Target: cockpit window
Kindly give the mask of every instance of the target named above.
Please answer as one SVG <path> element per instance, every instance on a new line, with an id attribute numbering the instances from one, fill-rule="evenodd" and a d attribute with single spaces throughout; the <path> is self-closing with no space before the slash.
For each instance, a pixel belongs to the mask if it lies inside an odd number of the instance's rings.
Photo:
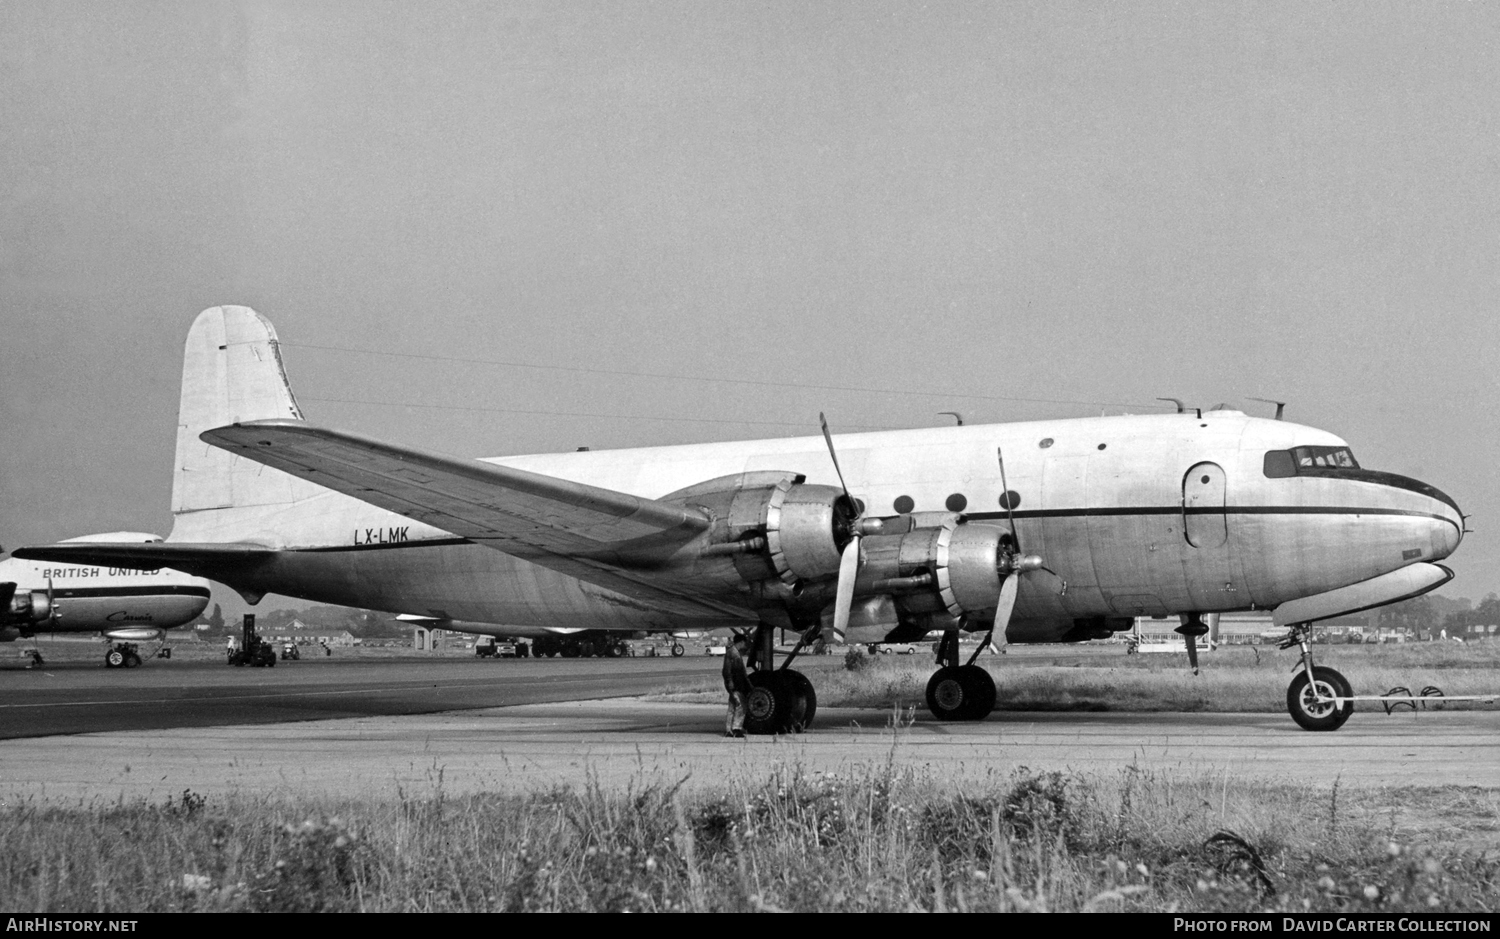
<path id="1" fill-rule="evenodd" d="M 1269 478 L 1283 478 L 1298 475 L 1299 471 L 1334 470 L 1346 469 L 1358 471 L 1359 465 L 1348 447 L 1320 446 L 1303 446 L 1281 451 L 1271 451 L 1266 453 L 1263 467 L 1265 476 Z"/>

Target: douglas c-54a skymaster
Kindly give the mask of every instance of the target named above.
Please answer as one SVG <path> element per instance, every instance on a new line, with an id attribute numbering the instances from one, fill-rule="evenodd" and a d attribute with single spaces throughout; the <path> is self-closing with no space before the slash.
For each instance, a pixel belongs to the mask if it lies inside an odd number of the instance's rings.
<path id="1" fill-rule="evenodd" d="M 1190 649 L 1207 613 L 1266 608 L 1302 647 L 1303 662 L 1288 690 L 1289 712 L 1307 729 L 1335 729 L 1353 711 L 1347 680 L 1310 660 L 1309 623 L 1422 594 L 1453 577 L 1441 564 L 1463 539 L 1463 517 L 1452 499 L 1423 482 L 1359 467 L 1347 443 L 1325 431 L 1227 410 L 830 435 L 795 438 L 473 460 L 422 452 L 306 423 L 289 387 L 272 324 L 248 308 L 225 305 L 201 313 L 187 339 L 176 455 L 171 536 L 158 544 L 66 544 L 17 550 L 18 557 L 122 566 L 171 567 L 224 582 L 252 601 L 267 592 L 452 621 L 638 631 L 733 627 L 754 629 L 749 730 L 767 734 L 809 726 L 817 701 L 807 677 L 773 660 L 775 628 L 862 643 L 911 641 L 937 630 L 943 637 L 927 697 L 932 714 L 947 720 L 980 720 L 994 707 L 995 687 L 987 671 L 958 658 L 960 632 L 991 634 L 1011 643 L 1082 641 L 1126 629 L 1136 615 L 1178 615 Z"/>

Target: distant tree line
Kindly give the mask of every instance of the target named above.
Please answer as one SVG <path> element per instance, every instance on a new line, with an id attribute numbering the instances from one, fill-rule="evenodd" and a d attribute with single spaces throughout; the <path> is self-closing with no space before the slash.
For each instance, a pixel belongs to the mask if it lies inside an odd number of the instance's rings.
<path id="1" fill-rule="evenodd" d="M 403 638 L 410 635 L 410 626 L 397 622 L 393 614 L 339 606 L 314 606 L 303 610 L 283 609 L 255 611 L 257 627 L 262 633 L 284 631 L 295 620 L 322 631 L 333 633 L 346 630 L 353 636 L 363 639 Z M 215 603 L 209 612 L 199 617 L 194 626 L 206 625 L 210 628 L 199 633 L 214 636 L 237 635 L 242 628 L 242 621 L 238 618 L 226 623 L 220 604 Z"/>
<path id="2" fill-rule="evenodd" d="M 1469 598 L 1451 598 L 1430 594 L 1380 608 L 1378 612 L 1378 625 L 1382 628 L 1406 628 L 1417 634 L 1434 633 L 1444 629 L 1451 635 L 1466 632 L 1471 625 L 1500 625 L 1500 596 L 1491 592 L 1476 607 Z"/>

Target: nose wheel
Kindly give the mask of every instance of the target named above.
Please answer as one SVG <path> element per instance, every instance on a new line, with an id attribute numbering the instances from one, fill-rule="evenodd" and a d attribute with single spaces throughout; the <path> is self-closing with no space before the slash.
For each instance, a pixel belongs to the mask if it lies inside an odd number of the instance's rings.
<path id="1" fill-rule="evenodd" d="M 1352 697 L 1352 689 L 1345 677 L 1335 669 L 1315 666 L 1311 680 L 1305 670 L 1298 672 L 1287 690 L 1287 702 L 1289 711 L 1294 720 L 1306 730 L 1321 731 L 1335 730 L 1342 726 L 1353 712 L 1353 702 L 1346 700 L 1340 703 L 1331 699 Z"/>
<path id="2" fill-rule="evenodd" d="M 1294 721 L 1304 729 L 1314 731 L 1333 731 L 1341 727 L 1353 713 L 1352 687 L 1346 678 L 1335 669 L 1314 665 L 1312 658 L 1309 626 L 1305 624 L 1293 624 L 1291 632 L 1281 644 L 1281 648 L 1300 647 L 1302 662 L 1287 691 L 1288 710 Z"/>

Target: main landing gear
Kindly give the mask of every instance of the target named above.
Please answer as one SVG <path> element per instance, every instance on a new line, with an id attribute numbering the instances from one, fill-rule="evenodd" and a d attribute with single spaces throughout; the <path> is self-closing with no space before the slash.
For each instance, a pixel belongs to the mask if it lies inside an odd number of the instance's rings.
<path id="1" fill-rule="evenodd" d="M 109 668 L 130 668 L 139 666 L 143 662 L 136 643 L 122 642 L 113 644 L 105 654 L 105 665 Z"/>
<path id="2" fill-rule="evenodd" d="M 930 712 L 941 721 L 976 721 L 984 719 L 992 712 L 996 701 L 996 690 L 993 679 L 985 669 L 973 664 L 979 653 L 990 642 L 988 636 L 965 665 L 958 665 L 959 634 L 957 629 L 945 631 L 938 645 L 936 661 L 939 667 L 927 684 L 926 699 Z"/>
<path id="3" fill-rule="evenodd" d="M 1300 623 L 1291 625 L 1291 632 L 1279 643 L 1282 650 L 1298 645 L 1301 655 L 1298 671 L 1287 689 L 1287 706 L 1292 717 L 1303 729 L 1315 731 L 1332 731 L 1342 726 L 1353 712 L 1352 687 L 1341 673 L 1331 668 L 1313 665 L 1309 624 Z"/>
<path id="4" fill-rule="evenodd" d="M 773 626 L 759 625 L 752 637 L 749 678 L 751 689 L 748 697 L 745 730 L 750 735 L 769 735 L 800 732 L 811 726 L 817 710 L 816 693 L 811 683 L 803 673 L 788 668 L 798 653 L 816 637 L 816 628 L 807 629 L 798 644 L 777 669 L 774 665 L 774 641 Z"/>

